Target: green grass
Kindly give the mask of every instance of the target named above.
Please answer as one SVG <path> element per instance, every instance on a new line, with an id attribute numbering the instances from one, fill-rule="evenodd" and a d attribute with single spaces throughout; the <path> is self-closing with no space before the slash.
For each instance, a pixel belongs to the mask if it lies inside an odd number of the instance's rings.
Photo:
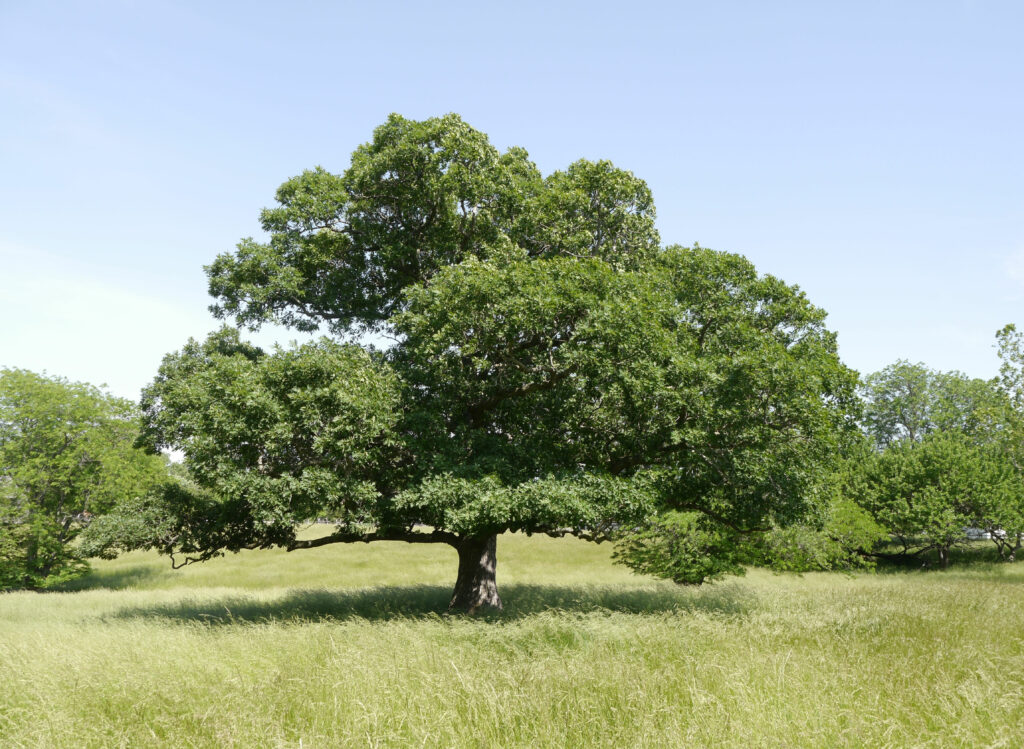
<path id="1" fill-rule="evenodd" d="M 337 546 L 286 554 L 279 551 L 243 553 L 173 572 L 165 559 L 139 553 L 100 565 L 71 592 L 0 594 L 0 747 L 78 747 L 589 746 L 873 747 L 1022 746 L 1024 733 L 1024 565 L 977 564 L 944 571 L 846 575 L 777 576 L 762 572 L 695 590 L 647 580 L 609 563 L 609 548 L 568 540 L 506 536 L 499 540 L 499 584 L 507 612 L 480 620 L 444 616 L 457 559 L 450 548 L 393 544 Z"/>

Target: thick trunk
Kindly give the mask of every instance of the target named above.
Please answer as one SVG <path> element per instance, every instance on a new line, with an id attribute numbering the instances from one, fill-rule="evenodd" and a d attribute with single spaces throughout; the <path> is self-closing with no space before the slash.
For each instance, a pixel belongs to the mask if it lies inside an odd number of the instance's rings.
<path id="1" fill-rule="evenodd" d="M 940 546 L 938 549 L 938 554 L 941 568 L 945 569 L 948 568 L 949 560 L 949 551 L 948 547 L 944 547 Z"/>
<path id="2" fill-rule="evenodd" d="M 460 611 L 472 614 L 482 611 L 502 609 L 502 603 L 497 591 L 496 580 L 496 535 L 482 537 L 462 538 L 456 547 L 459 555 L 458 575 L 452 599 L 449 605 L 449 611 Z"/>

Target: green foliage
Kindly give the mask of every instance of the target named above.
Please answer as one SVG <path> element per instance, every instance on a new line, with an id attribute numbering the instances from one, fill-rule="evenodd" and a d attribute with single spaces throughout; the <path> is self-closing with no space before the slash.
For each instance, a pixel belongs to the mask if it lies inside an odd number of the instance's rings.
<path id="1" fill-rule="evenodd" d="M 295 536 L 296 524 L 319 515 L 336 521 L 336 533 L 321 542 L 361 540 L 443 541 L 457 545 L 508 530 L 624 540 L 622 559 L 645 545 L 623 536 L 662 510 L 693 519 L 709 561 L 733 570 L 723 539 L 798 522 L 815 506 L 820 472 L 853 422 L 855 376 L 839 362 L 824 312 L 810 304 L 799 289 L 759 273 L 744 257 L 701 248 L 659 247 L 652 196 L 643 181 L 605 161 L 581 161 L 544 178 L 519 147 L 500 153 L 455 114 L 419 122 L 392 115 L 356 153 L 342 176 L 317 168 L 284 183 L 261 219 L 269 241 L 246 240 L 207 268 L 217 314 L 253 328 L 270 319 L 308 331 L 323 325 L 340 337 L 377 329 L 396 340 L 384 353 L 329 342 L 267 353 L 246 345 L 226 329 L 168 356 L 143 400 L 149 445 L 182 449 L 194 483 L 167 539 L 150 544 L 201 560 L 227 549 L 310 545 Z M 638 565 L 655 571 L 648 552 Z"/>
<path id="2" fill-rule="evenodd" d="M 1024 482 L 1014 456 L 1019 449 L 1021 414 L 1017 383 L 1019 341 L 1011 325 L 997 335 L 1004 363 L 1000 380 L 986 381 L 969 378 L 957 372 L 943 373 L 901 361 L 865 379 L 863 391 L 866 398 L 864 426 L 879 452 L 862 451 L 850 457 L 842 493 L 864 507 L 896 543 L 896 556 L 909 556 L 935 549 L 944 565 L 951 547 L 967 542 L 966 528 L 986 530 L 1004 558 L 1012 559 L 1022 540 L 1024 505 Z"/>
<path id="3" fill-rule="evenodd" d="M 827 458 L 851 406 L 853 378 L 835 356 L 833 335 L 823 327 L 824 313 L 808 304 L 799 290 L 758 274 L 745 259 L 704 248 L 665 249 L 643 272 L 618 272 L 600 260 L 541 259 L 494 266 L 472 260 L 439 273 L 429 286 L 409 292 L 410 308 L 395 320 L 403 342 L 392 351 L 393 362 L 416 394 L 413 416 L 431 442 L 421 469 L 462 474 L 479 470 L 515 482 L 573 467 L 620 476 L 653 474 L 662 505 L 722 515 L 727 524 L 755 526 L 772 516 L 782 523 L 802 514 L 816 477 L 813 468 Z"/>
<path id="4" fill-rule="evenodd" d="M 198 554 L 209 548 L 238 548 L 237 537 L 251 530 L 247 527 L 240 528 L 238 514 L 230 502 L 218 502 L 188 479 L 177 476 L 170 476 L 147 492 L 122 502 L 110 513 L 94 518 L 80 536 L 78 550 L 83 556 L 112 559 L 122 552 L 143 549 L 154 549 L 172 555 L 176 553 L 187 555 Z"/>
<path id="5" fill-rule="evenodd" d="M 1018 414 L 1024 413 L 1024 336 L 1013 324 L 1009 324 L 997 332 L 996 336 L 998 353 L 1001 361 L 999 385 L 1003 393 L 1007 396 L 1014 411 Z"/>
<path id="6" fill-rule="evenodd" d="M 958 372 L 943 373 L 928 369 L 924 365 L 899 361 L 865 378 L 861 389 L 865 399 L 864 428 L 880 449 L 904 439 L 918 440 L 933 432 L 957 431 L 981 440 L 990 439 L 1004 409 L 1004 397 L 995 382 L 968 377 Z"/>
<path id="7" fill-rule="evenodd" d="M 846 497 L 837 497 L 825 508 L 824 517 L 810 519 L 819 522 L 808 522 L 774 528 L 753 541 L 747 561 L 776 571 L 797 572 L 858 569 L 872 567 L 874 561 L 868 554 L 889 535 L 865 510 Z"/>
<path id="8" fill-rule="evenodd" d="M 903 554 L 916 554 L 933 549 L 939 552 L 940 560 L 945 563 L 950 548 L 966 542 L 965 528 L 978 527 L 1016 534 L 1022 531 L 1019 518 L 1024 488 L 1018 475 L 993 446 L 976 444 L 964 434 L 950 431 L 930 433 L 919 441 L 903 440 L 868 459 L 863 466 L 864 481 L 854 498 L 897 541 Z"/>
<path id="9" fill-rule="evenodd" d="M 570 534 L 603 541 L 621 523 L 639 523 L 655 510 L 653 487 L 645 475 L 626 478 L 581 472 L 574 476 L 549 476 L 508 486 L 494 475 L 478 479 L 469 479 L 447 474 L 431 476 L 396 497 L 396 506 L 434 527 L 462 535 L 477 535 L 484 532 L 524 531 L 528 533 L 540 532 L 555 535 Z"/>
<path id="10" fill-rule="evenodd" d="M 642 528 L 625 533 L 615 549 L 614 558 L 639 573 L 669 579 L 680 584 L 700 584 L 717 579 L 727 574 L 744 575 L 743 564 L 746 560 L 738 534 L 729 531 L 700 513 L 669 510 L 650 519 Z"/>
<path id="11" fill-rule="evenodd" d="M 92 386 L 41 376 L 24 370 L 2 369 L 0 373 L 0 588 L 21 587 L 39 588 L 51 586 L 79 575 L 86 569 L 82 552 L 71 543 L 91 518 L 109 511 L 120 502 L 145 491 L 159 481 L 165 470 L 163 459 L 147 455 L 133 446 L 137 430 L 135 407 L 129 402 L 112 397 Z"/>
<path id="12" fill-rule="evenodd" d="M 1000 374 L 997 384 L 1003 400 L 996 412 L 995 418 L 999 426 L 995 433 L 993 443 L 1001 458 L 1024 482 L 1024 338 L 1011 323 L 996 333 L 998 355 L 1001 359 Z M 989 503 L 986 516 L 990 518 L 985 526 L 1003 557 L 1012 559 L 1019 549 L 1024 538 L 1024 490 L 999 504 Z"/>
<path id="13" fill-rule="evenodd" d="M 108 518 L 89 542 L 96 554 L 119 548 L 155 548 L 204 559 L 223 550 L 291 543 L 297 523 L 326 515 L 349 527 L 388 522 L 387 507 L 380 513 L 381 494 L 389 485 L 399 449 L 395 429 L 400 385 L 382 360 L 357 346 L 323 340 L 268 354 L 241 341 L 235 329 L 221 329 L 202 343 L 191 341 L 180 352 L 166 357 L 153 384 L 144 391 L 142 402 L 145 425 L 143 440 L 151 449 L 171 447 L 186 450 L 190 479 L 171 481 L 146 500 L 145 508 L 126 507 L 127 517 Z M 134 533 L 140 511 L 163 519 L 148 537 Z"/>
<path id="14" fill-rule="evenodd" d="M 997 383 L 1000 393 L 1003 397 L 1002 406 L 996 413 L 999 427 L 994 440 L 999 446 L 1006 460 L 1019 472 L 1024 473 L 1024 338 L 1014 325 L 1008 325 L 996 333 L 998 354 L 1001 360 L 1000 373 Z"/>
<path id="15" fill-rule="evenodd" d="M 867 552 L 888 536 L 867 512 L 845 497 L 835 497 L 830 504 L 816 507 L 801 521 L 743 533 L 736 532 L 700 513 L 671 511 L 658 515 L 639 528 L 624 532 L 614 554 L 615 559 L 640 573 L 667 578 L 682 584 L 698 584 L 730 574 L 744 575 L 744 565 L 754 565 L 782 572 L 800 572 L 859 569 L 874 566 Z"/>
<path id="16" fill-rule="evenodd" d="M 532 257 L 599 257 L 627 266 L 654 255 L 658 245 L 652 197 L 644 182 L 606 162 L 581 161 L 544 179 L 523 149 L 513 148 L 501 155 L 484 136 L 453 114 L 417 122 L 393 114 L 374 133 L 373 141 L 359 146 L 345 175 L 333 175 L 319 167 L 285 182 L 277 191 L 278 206 L 263 211 L 260 222 L 270 241 L 243 240 L 234 253 L 221 254 L 207 269 L 216 314 L 255 328 L 269 319 L 307 331 L 325 325 L 336 334 L 382 327 L 403 305 L 402 290 L 431 279 L 438 271 L 473 257 L 482 259 L 525 253 Z"/>
<path id="17" fill-rule="evenodd" d="M 640 267 L 658 253 L 660 241 L 654 223 L 655 211 L 652 193 L 645 183 L 628 172 L 617 169 L 608 161 L 591 162 L 581 159 L 564 171 L 556 171 L 540 184 L 534 184 L 522 209 L 518 211 L 509 233 L 513 242 L 524 249 L 530 257 L 599 258 L 620 269 Z"/>

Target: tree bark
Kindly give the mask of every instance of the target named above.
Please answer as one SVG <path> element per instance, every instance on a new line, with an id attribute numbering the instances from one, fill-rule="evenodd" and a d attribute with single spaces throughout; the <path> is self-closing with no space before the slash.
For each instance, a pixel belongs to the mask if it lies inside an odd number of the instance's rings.
<path id="1" fill-rule="evenodd" d="M 503 608 L 496 586 L 496 535 L 464 538 L 455 545 L 459 555 L 458 575 L 452 599 L 449 605 L 449 611 L 459 611 L 471 614 L 491 610 L 499 610 Z"/>

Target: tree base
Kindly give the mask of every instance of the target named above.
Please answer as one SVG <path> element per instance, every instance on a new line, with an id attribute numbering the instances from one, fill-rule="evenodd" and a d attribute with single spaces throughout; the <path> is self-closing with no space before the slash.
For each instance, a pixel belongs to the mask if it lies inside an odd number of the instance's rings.
<path id="1" fill-rule="evenodd" d="M 473 614 L 501 610 L 503 606 L 497 590 L 496 581 L 496 535 L 485 537 L 477 537 L 462 539 L 456 547 L 459 555 L 459 570 L 454 592 L 448 608 L 449 611 Z"/>

